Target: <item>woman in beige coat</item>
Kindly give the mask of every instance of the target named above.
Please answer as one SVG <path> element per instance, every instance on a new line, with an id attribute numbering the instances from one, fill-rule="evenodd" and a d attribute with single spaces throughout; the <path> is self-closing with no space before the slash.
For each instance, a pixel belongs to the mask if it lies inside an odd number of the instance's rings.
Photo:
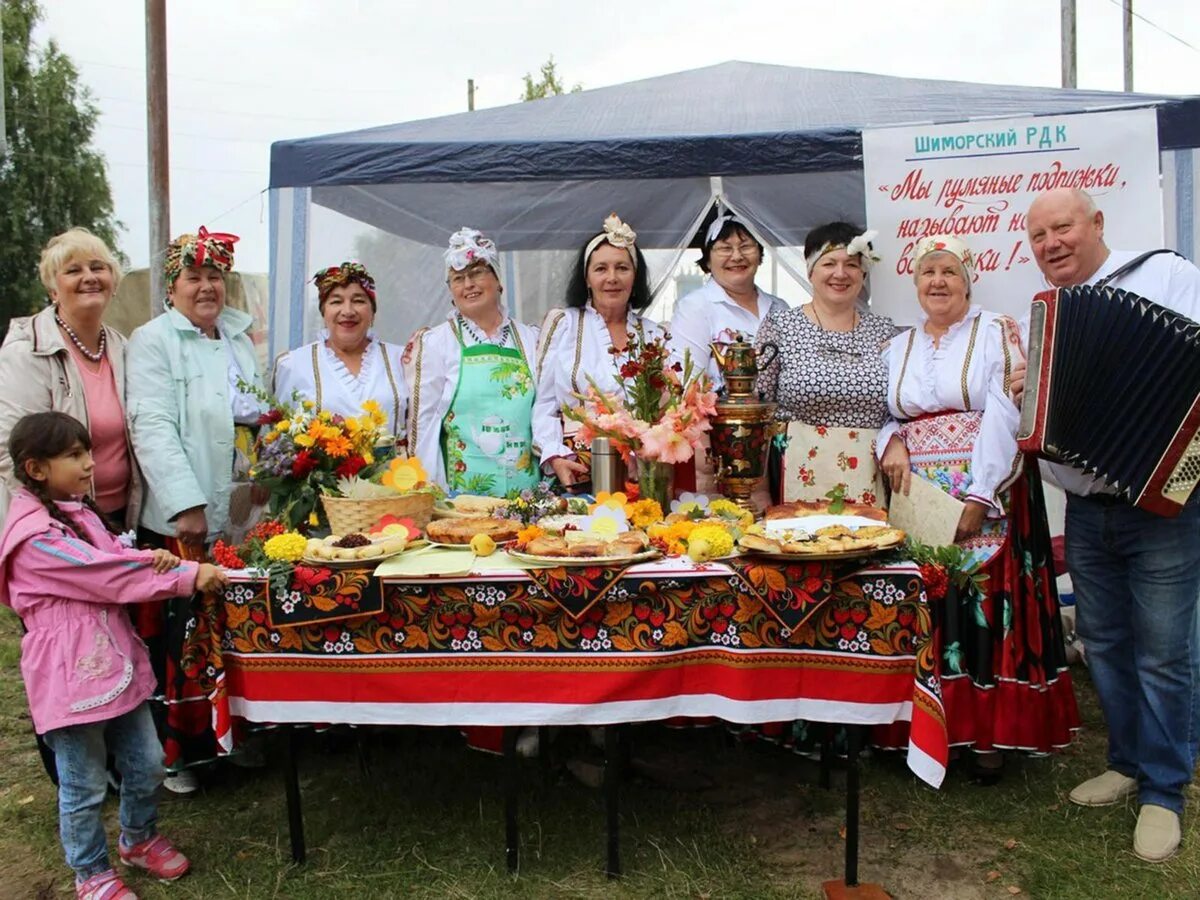
<path id="1" fill-rule="evenodd" d="M 119 525 L 132 529 L 137 524 L 141 503 L 141 482 L 125 423 L 125 340 L 119 333 L 101 322 L 123 273 L 114 254 L 102 240 L 83 228 L 73 228 L 49 240 L 41 255 L 38 271 L 52 305 L 36 315 L 12 320 L 0 352 L 0 505 L 0 521 L 7 510 L 10 494 L 16 484 L 7 447 L 9 434 L 16 421 L 27 414 L 51 410 L 65 412 L 88 426 L 96 461 L 93 494 L 99 508 Z"/>

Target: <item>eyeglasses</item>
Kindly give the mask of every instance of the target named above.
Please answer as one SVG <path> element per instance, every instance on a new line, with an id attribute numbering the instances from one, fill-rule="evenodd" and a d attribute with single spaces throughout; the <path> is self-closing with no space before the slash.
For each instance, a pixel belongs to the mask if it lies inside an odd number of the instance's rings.
<path id="1" fill-rule="evenodd" d="M 466 284 L 467 280 L 478 281 L 485 280 L 487 276 L 494 276 L 492 269 L 487 264 L 480 264 L 461 271 L 454 271 L 447 279 L 447 283 L 453 287 L 458 287 Z"/>
<path id="2" fill-rule="evenodd" d="M 747 242 L 734 246 L 718 244 L 713 245 L 710 250 L 711 255 L 717 257 L 729 257 L 735 254 L 735 250 L 743 256 L 747 256 L 756 255 L 759 249 L 758 245 L 754 243 Z"/>

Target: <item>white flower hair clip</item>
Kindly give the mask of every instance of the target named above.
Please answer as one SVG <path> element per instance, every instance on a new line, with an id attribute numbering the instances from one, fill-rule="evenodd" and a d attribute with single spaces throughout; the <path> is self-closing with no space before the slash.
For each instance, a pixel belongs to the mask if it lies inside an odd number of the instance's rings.
<path id="1" fill-rule="evenodd" d="M 477 229 L 464 227 L 450 236 L 448 246 L 444 254 L 444 259 L 448 268 L 456 271 L 460 271 L 477 262 L 485 262 L 495 269 L 498 264 L 499 255 L 496 246 L 492 240 L 486 237 Z"/>
<path id="2" fill-rule="evenodd" d="M 584 256 L 585 262 L 601 242 L 608 242 L 611 246 L 621 249 L 626 249 L 633 261 L 635 268 L 637 264 L 637 258 L 634 248 L 637 235 L 635 231 L 627 224 L 622 221 L 614 211 L 604 221 L 603 230 L 589 241 L 585 249 Z"/>
<path id="3" fill-rule="evenodd" d="M 864 269 L 873 264 L 881 261 L 881 256 L 874 250 L 872 242 L 878 234 L 877 230 L 869 229 L 851 240 L 846 246 L 846 253 L 851 256 L 858 255 L 863 265 Z"/>

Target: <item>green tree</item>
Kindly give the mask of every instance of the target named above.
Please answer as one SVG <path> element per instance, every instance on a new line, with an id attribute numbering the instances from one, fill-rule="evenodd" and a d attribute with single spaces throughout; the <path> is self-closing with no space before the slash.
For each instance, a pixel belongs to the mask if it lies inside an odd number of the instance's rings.
<path id="1" fill-rule="evenodd" d="M 523 101 L 542 99 L 546 97 L 561 95 L 567 92 L 558 73 L 552 54 L 540 69 L 540 80 L 536 82 L 531 74 L 526 73 L 524 77 L 524 90 L 519 99 Z M 570 93 L 582 92 L 582 86 L 579 82 L 570 88 Z"/>
<path id="2" fill-rule="evenodd" d="M 91 145 L 99 113 L 90 91 L 80 83 L 77 69 L 52 39 L 40 50 L 31 43 L 31 32 L 43 14 L 36 0 L 1 0 L 7 153 L 0 156 L 0 335 L 6 332 L 9 319 L 34 312 L 44 304 L 45 294 L 36 271 L 41 248 L 51 236 L 75 225 L 89 228 L 116 250 L 116 222 L 104 159 Z"/>

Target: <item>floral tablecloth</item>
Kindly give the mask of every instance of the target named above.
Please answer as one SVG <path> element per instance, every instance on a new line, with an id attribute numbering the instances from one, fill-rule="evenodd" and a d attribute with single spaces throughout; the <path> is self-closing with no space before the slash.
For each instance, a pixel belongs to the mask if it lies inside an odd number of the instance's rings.
<path id="1" fill-rule="evenodd" d="M 696 564 L 671 558 L 629 567 L 596 602 L 572 610 L 546 593 L 522 570 L 491 569 L 465 576 L 372 580 L 365 570 L 338 573 L 342 618 L 288 626 L 310 595 L 294 589 L 269 600 L 264 582 L 243 574 L 221 596 L 207 598 L 189 647 L 189 670 L 208 684 L 217 721 L 240 715 L 251 721 L 494 726 L 600 724 L 711 716 L 742 724 L 802 719 L 850 724 L 911 723 L 907 762 L 917 775 L 936 787 L 944 776 L 949 749 L 929 610 L 917 567 L 901 564 L 839 572 L 818 563 L 789 566 L 751 562 Z M 311 587 L 323 607 L 332 603 L 329 587 Z M 381 588 L 381 609 L 373 602 L 375 587 Z"/>

